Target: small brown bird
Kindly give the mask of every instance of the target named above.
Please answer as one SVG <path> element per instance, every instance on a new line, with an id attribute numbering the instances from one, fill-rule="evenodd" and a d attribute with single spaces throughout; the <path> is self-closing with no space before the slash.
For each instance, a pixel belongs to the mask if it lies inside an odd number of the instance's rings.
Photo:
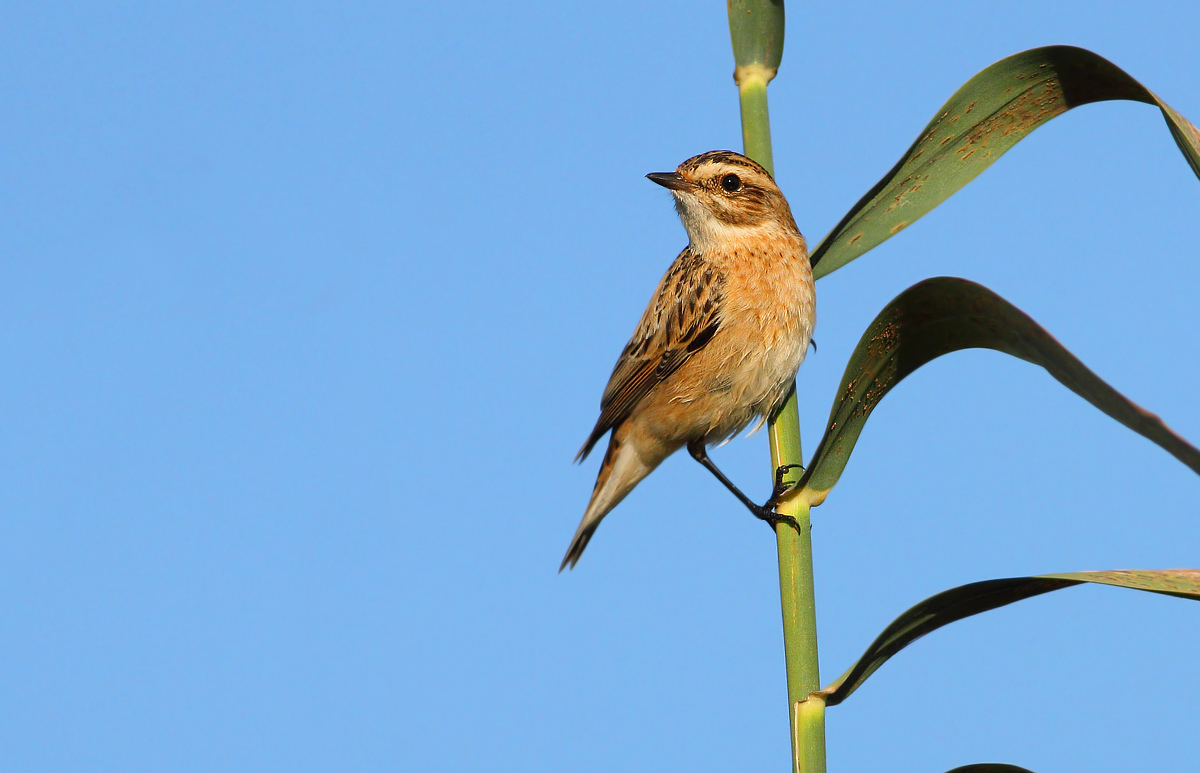
<path id="1" fill-rule="evenodd" d="M 669 189 L 690 241 L 660 282 L 633 335 L 616 364 L 602 398 L 600 419 L 575 459 L 580 462 L 607 432 L 612 432 L 591 499 L 559 570 L 576 564 L 602 518 L 667 457 L 683 446 L 760 517 L 770 522 L 784 518 L 772 515 L 774 496 L 761 508 L 750 501 L 707 459 L 706 446 L 725 441 L 756 419 L 755 430 L 783 404 L 807 351 L 815 322 L 815 294 L 805 240 L 797 227 L 786 200 L 766 169 L 748 158 L 732 151 L 713 151 L 686 160 L 673 172 L 648 174 L 650 180 Z"/>

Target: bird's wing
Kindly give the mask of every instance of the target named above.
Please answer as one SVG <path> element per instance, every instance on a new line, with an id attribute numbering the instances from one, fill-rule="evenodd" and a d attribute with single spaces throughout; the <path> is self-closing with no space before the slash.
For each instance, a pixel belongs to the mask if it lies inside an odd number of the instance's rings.
<path id="1" fill-rule="evenodd" d="M 632 337 L 617 362 L 601 400 L 601 414 L 593 431 L 577 456 L 577 461 L 585 458 L 597 441 L 610 429 L 628 417 L 636 406 L 654 387 L 668 378 L 694 354 L 709 342 L 719 327 L 724 277 L 718 269 L 687 248 L 664 276 Z"/>

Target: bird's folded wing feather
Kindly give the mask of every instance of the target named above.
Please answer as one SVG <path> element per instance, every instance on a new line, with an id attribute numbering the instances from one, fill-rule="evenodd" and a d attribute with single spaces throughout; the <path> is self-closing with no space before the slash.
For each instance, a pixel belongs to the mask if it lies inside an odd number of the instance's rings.
<path id="1" fill-rule="evenodd" d="M 640 401 L 656 386 L 670 377 L 695 353 L 709 342 L 719 327 L 724 276 L 718 269 L 687 248 L 678 258 L 664 277 L 633 335 L 617 362 L 601 401 L 601 415 L 586 443 L 577 456 L 577 460 L 584 459 L 601 436 L 629 416 Z"/>

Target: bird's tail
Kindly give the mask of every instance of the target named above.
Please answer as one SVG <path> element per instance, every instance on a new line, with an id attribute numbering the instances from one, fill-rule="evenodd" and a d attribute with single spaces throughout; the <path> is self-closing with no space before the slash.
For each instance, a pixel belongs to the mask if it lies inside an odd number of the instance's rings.
<path id="1" fill-rule="evenodd" d="M 567 567 L 574 568 L 600 522 L 632 489 L 656 467 L 657 463 L 647 464 L 638 453 L 633 443 L 628 441 L 629 424 L 620 425 L 613 430 L 606 453 L 602 462 L 592 496 L 577 530 L 560 567 L 560 572 Z"/>

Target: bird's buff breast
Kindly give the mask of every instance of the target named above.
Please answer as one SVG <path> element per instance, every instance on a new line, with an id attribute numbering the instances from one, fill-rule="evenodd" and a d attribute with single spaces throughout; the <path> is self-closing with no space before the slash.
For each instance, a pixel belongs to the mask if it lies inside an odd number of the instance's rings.
<path id="1" fill-rule="evenodd" d="M 802 243 L 756 255 L 735 252 L 719 264 L 724 274 L 726 303 L 722 309 L 720 329 L 709 343 L 659 388 L 651 400 L 659 405 L 651 412 L 659 426 L 649 428 L 652 435 L 703 436 L 708 444 L 724 441 L 757 419 L 769 414 L 784 398 L 807 351 L 815 322 L 815 303 L 811 273 Z"/>

